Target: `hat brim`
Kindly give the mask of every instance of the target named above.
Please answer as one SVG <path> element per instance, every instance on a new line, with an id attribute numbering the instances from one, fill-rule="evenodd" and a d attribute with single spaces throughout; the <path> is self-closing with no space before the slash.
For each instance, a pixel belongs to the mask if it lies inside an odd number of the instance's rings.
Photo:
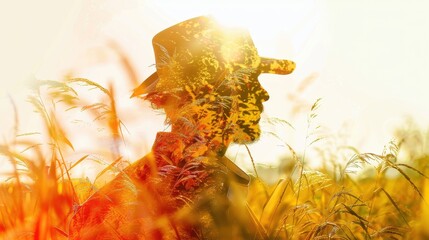
<path id="1" fill-rule="evenodd" d="M 262 73 L 267 73 L 284 75 L 292 73 L 297 65 L 293 61 L 287 60 L 281 60 L 269 58 L 265 58 L 261 57 L 261 62 L 258 68 Z M 157 72 L 152 73 L 146 80 L 133 91 L 132 97 L 140 96 L 141 95 L 150 93 L 155 91 L 157 83 L 159 79 Z"/>
<path id="2" fill-rule="evenodd" d="M 261 69 L 261 73 L 266 73 L 279 74 L 283 75 L 292 73 L 297 65 L 292 61 L 288 60 L 281 60 L 269 58 L 265 58 L 261 57 L 261 62 L 259 68 L 260 71 Z"/>
<path id="3" fill-rule="evenodd" d="M 131 94 L 131 98 L 134 97 L 149 93 L 155 91 L 156 85 L 159 80 L 159 76 L 158 76 L 157 72 L 155 72 L 149 76 L 145 81 L 136 88 L 134 90 L 132 96 Z"/>

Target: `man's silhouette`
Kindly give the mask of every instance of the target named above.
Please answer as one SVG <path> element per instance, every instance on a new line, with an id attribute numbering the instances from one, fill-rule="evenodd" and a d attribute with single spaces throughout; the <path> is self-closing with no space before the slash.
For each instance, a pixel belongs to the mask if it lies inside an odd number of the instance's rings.
<path id="1" fill-rule="evenodd" d="M 259 122 L 264 103 L 270 97 L 258 80 L 260 73 L 290 74 L 294 69 L 296 64 L 288 60 L 279 60 L 263 58 L 259 56 L 248 32 L 244 30 L 224 28 L 208 17 L 198 17 L 180 23 L 162 31 L 153 38 L 153 45 L 156 59 L 156 71 L 135 90 L 133 96 L 142 96 L 156 107 L 164 109 L 172 132 L 159 132 L 152 148 L 152 152 L 125 169 L 117 177 L 102 188 L 77 209 L 70 224 L 70 239 L 226 239 L 242 233 L 231 232 L 231 223 L 228 214 L 228 200 L 226 193 L 231 179 L 247 184 L 250 178 L 238 167 L 224 156 L 227 147 L 232 143 L 246 143 L 256 141 L 260 135 Z M 239 232 L 245 230 L 235 229 Z"/>

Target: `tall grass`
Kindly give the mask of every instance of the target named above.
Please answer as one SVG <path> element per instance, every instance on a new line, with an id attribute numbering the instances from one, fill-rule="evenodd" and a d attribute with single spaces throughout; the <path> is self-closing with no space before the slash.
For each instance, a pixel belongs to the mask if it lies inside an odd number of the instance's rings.
<path id="1" fill-rule="evenodd" d="M 314 122 L 317 116 L 318 99 L 309 110 L 308 133 L 305 137 L 306 150 L 298 154 L 289 144 L 285 150 L 293 153 L 289 160 L 295 167 L 282 169 L 284 177 L 271 186 L 258 176 L 258 167 L 253 161 L 254 175 L 246 191 L 244 206 L 232 203 L 231 218 L 250 220 L 231 222 L 230 229 L 251 229 L 244 233 L 238 232 L 237 238 L 250 239 L 428 239 L 429 233 L 425 225 L 429 219 L 429 191 L 428 168 L 429 156 L 428 135 L 411 124 L 407 124 L 396 132 L 398 140 L 389 142 L 381 153 L 362 153 L 350 146 L 333 150 L 324 146 L 316 131 L 318 127 Z M 0 184 L 0 239 L 67 239 L 69 221 L 77 206 L 83 203 L 103 183 L 96 182 L 108 172 L 116 173 L 124 157 L 120 145 L 124 143 L 124 126 L 118 114 L 113 87 L 104 87 L 89 80 L 80 78 L 63 81 L 41 81 L 29 99 L 43 123 L 38 132 L 20 133 L 18 114 L 15 114 L 14 138 L 0 145 L 0 152 L 12 167 L 8 180 Z M 111 146 L 99 157 L 104 160 L 94 181 L 73 177 L 78 166 L 94 159 L 94 155 L 101 155 L 95 149 L 93 154 L 81 153 L 75 148 L 76 136 L 70 138 L 70 133 L 78 130 L 63 127 L 65 113 L 72 111 L 84 112 L 99 126 L 109 129 L 108 140 Z M 316 159 L 307 159 L 306 151 L 316 146 L 321 155 L 322 167 L 313 170 L 307 163 Z M 79 91 L 97 91 L 102 100 L 89 102 L 79 97 Z M 345 162 L 338 161 L 345 152 L 351 157 Z M 215 212 L 223 209 L 213 209 L 212 215 L 225 216 Z"/>

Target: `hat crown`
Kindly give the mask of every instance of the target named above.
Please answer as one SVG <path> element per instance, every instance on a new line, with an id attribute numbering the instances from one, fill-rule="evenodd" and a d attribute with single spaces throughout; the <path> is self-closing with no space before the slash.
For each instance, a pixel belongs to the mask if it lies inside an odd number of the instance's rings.
<path id="1" fill-rule="evenodd" d="M 230 74 L 239 69 L 257 69 L 260 64 L 260 58 L 248 31 L 241 29 L 229 29 L 222 27 L 210 18 L 206 17 L 198 17 L 180 23 L 166 29 L 154 36 L 153 41 L 153 46 L 155 54 L 157 72 L 159 79 L 156 85 L 156 91 L 169 91 L 180 90 L 185 86 L 191 83 L 196 85 L 209 83 L 213 85 L 221 82 Z"/>

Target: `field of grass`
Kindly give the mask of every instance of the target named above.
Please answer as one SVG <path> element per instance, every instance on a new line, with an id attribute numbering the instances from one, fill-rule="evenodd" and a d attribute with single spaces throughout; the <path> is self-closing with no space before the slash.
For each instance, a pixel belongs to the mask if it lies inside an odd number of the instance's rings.
<path id="1" fill-rule="evenodd" d="M 231 203 L 231 214 L 236 220 L 225 231 L 243 228 L 251 228 L 251 239 L 429 239 L 429 178 L 429 134 L 411 125 L 398 130 L 395 141 L 387 143 L 384 151 L 379 153 L 363 153 L 349 146 L 333 149 L 324 146 L 318 137 L 308 137 L 307 149 L 317 146 L 323 165 L 316 169 L 309 167 L 306 152 L 295 152 L 292 146 L 288 146 L 289 158 L 282 160 L 288 163 L 279 170 L 281 178 L 274 184 L 269 184 L 257 175 L 259 166 L 255 165 L 251 183 L 246 190 L 237 186 L 237 192 L 248 192 L 240 196 L 245 199 L 244 205 Z M 69 222 L 74 210 L 111 176 L 118 172 L 124 164 L 125 154 L 120 146 L 123 142 L 123 131 L 133 131 L 124 126 L 118 116 L 113 88 L 107 88 L 85 79 L 72 79 L 64 81 L 43 81 L 29 97 L 29 101 L 40 117 L 42 123 L 38 132 L 20 132 L 19 117 L 15 115 L 15 132 L 13 137 L 0 145 L 1 159 L 8 162 L 11 170 L 3 176 L 7 178 L 0 186 L 0 239 L 67 239 Z M 96 149 L 92 152 L 81 153 L 75 149 L 76 140 L 69 137 L 72 132 L 80 130 L 63 127 L 64 119 L 73 110 L 87 115 L 95 122 L 93 128 L 102 127 L 106 128 L 105 140 L 111 143 L 108 149 Z M 100 167 L 94 179 L 76 177 L 77 168 L 89 161 L 99 163 Z M 104 97 L 103 101 L 82 100 L 79 96 L 80 91 L 100 94 Z M 308 111 L 310 128 L 319 104 L 318 100 Z M 250 224 L 240 221 L 242 214 L 251 219 Z M 346 162 L 337 160 L 349 155 Z"/>

